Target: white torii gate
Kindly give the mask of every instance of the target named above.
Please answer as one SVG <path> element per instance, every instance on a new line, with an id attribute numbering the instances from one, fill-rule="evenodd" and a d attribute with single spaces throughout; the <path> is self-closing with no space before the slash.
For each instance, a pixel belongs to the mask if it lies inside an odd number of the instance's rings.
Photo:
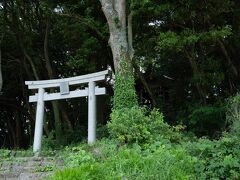
<path id="1" fill-rule="evenodd" d="M 102 95 L 106 94 L 106 88 L 100 88 L 96 86 L 96 82 L 106 80 L 108 75 L 112 72 L 109 70 L 99 72 L 70 78 L 58 79 L 49 80 L 31 81 L 25 81 L 25 84 L 28 85 L 28 89 L 38 89 L 38 93 L 29 97 L 29 102 L 37 102 L 35 129 L 34 135 L 33 152 L 36 153 L 40 152 L 41 148 L 41 144 L 43 128 L 44 106 L 44 102 L 47 101 L 64 99 L 80 97 L 84 97 L 88 96 L 88 143 L 94 143 L 96 139 L 96 95 Z M 82 89 L 78 89 L 73 91 L 69 91 L 69 86 L 72 85 L 82 84 L 84 83 L 88 83 L 88 88 Z M 60 92 L 48 93 L 44 91 L 48 88 L 60 88 Z"/>

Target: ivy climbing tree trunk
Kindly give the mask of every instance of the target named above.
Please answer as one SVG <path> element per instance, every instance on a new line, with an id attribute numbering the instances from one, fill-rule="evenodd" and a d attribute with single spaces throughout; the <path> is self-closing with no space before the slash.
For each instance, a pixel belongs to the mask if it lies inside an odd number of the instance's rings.
<path id="1" fill-rule="evenodd" d="M 106 17 L 109 28 L 110 35 L 109 42 L 111 49 L 113 57 L 114 66 L 116 74 L 116 80 L 114 94 L 114 105 L 113 109 L 130 108 L 139 104 L 137 102 L 135 87 L 134 86 L 135 81 L 133 76 L 132 65 L 133 52 L 132 43 L 132 12 L 127 17 L 126 8 L 126 0 L 100 0 L 105 17 Z"/>

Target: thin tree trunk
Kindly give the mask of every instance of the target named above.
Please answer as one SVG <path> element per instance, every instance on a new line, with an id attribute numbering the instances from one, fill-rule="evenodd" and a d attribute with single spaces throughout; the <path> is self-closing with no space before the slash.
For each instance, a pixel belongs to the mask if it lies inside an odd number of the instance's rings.
<path id="1" fill-rule="evenodd" d="M 234 77 L 238 77 L 238 71 L 237 69 L 232 62 L 232 61 L 227 51 L 225 46 L 221 40 L 217 40 L 217 42 L 221 49 L 223 54 L 224 54 L 225 57 L 227 61 L 227 63 L 231 70 L 234 76 Z"/>
<path id="2" fill-rule="evenodd" d="M 56 139 L 59 144 L 61 142 L 62 132 L 62 126 L 60 112 L 59 107 L 60 109 L 59 102 L 57 101 L 51 101 L 53 109 L 54 114 L 55 126 Z M 51 80 L 54 76 L 54 75 L 50 60 L 49 61 L 48 45 L 49 27 L 49 17 L 47 17 L 46 26 L 44 42 L 44 55 L 46 63 L 46 67 L 48 74 L 48 75 Z M 51 88 L 50 92 L 54 92 L 53 88 L 52 90 Z"/>
<path id="3" fill-rule="evenodd" d="M 47 116 L 47 112 L 44 117 L 44 123 L 43 128 L 47 136 L 49 136 L 50 133 L 48 125 L 47 121 L 48 123 L 48 118 L 50 117 Z"/>
<path id="4" fill-rule="evenodd" d="M 156 107 L 157 105 L 156 99 L 153 92 L 152 91 L 152 90 L 148 84 L 146 80 L 140 71 L 136 64 L 134 62 L 134 69 L 139 77 L 144 87 L 148 93 L 152 101 L 152 105 Z"/>
<path id="5" fill-rule="evenodd" d="M 29 116 L 28 116 L 30 123 L 30 125 L 28 129 L 29 133 L 29 138 L 31 143 L 33 138 L 33 134 L 34 124 L 35 114 L 32 107 L 30 105 L 28 98 L 29 98 L 27 93 L 26 88 L 24 81 L 23 74 L 24 74 L 23 72 L 23 68 L 25 69 L 25 67 L 24 67 L 21 66 L 20 69 L 20 78 L 22 86 L 22 91 L 23 97 L 25 101 Z M 23 61 L 23 66 L 25 65 L 24 64 L 27 64 L 24 62 Z M 29 78 L 31 78 L 30 76 Z M 28 73 L 27 74 L 28 76 Z"/>
<path id="6" fill-rule="evenodd" d="M 45 35 L 44 42 L 44 55 L 46 63 L 46 67 L 48 74 L 49 78 L 52 79 L 53 77 L 53 70 L 49 59 L 48 46 L 49 29 L 49 18 L 47 18 L 46 25 Z"/>
<path id="7" fill-rule="evenodd" d="M 30 65 L 33 72 L 33 74 L 36 80 L 39 80 L 40 79 L 38 75 L 37 70 L 32 58 L 30 56 L 27 52 L 24 46 L 23 41 L 21 35 L 19 31 L 19 29 L 16 30 L 16 35 L 18 40 L 19 46 L 25 58 L 26 58 Z"/>
<path id="8" fill-rule="evenodd" d="M 14 114 L 15 124 L 16 140 L 16 147 L 14 148 L 19 148 L 20 147 L 21 137 L 21 128 L 22 130 L 21 125 L 21 118 L 19 118 L 19 116 L 21 112 L 16 112 L 15 110 Z"/>
<path id="9" fill-rule="evenodd" d="M 132 60 L 134 55 L 133 42 L 133 38 L 132 23 L 133 16 L 132 13 L 133 15 L 132 11 L 128 16 L 128 48 L 130 59 Z"/>
<path id="10" fill-rule="evenodd" d="M 11 138 L 9 136 L 9 139 L 13 139 L 12 140 L 12 144 L 11 144 L 15 149 L 17 147 L 16 142 L 16 137 L 15 132 L 13 128 L 13 126 L 10 119 L 8 117 L 7 119 L 7 123 L 8 129 L 10 133 Z M 13 116 L 9 117 L 12 118 L 12 117 Z"/>
<path id="11" fill-rule="evenodd" d="M 39 76 L 38 75 L 36 67 L 32 59 L 28 54 L 23 46 L 22 45 L 22 50 L 24 54 L 24 55 L 30 64 L 35 78 L 36 80 L 40 80 Z"/>
<path id="12" fill-rule="evenodd" d="M 193 75 L 199 75 L 200 73 L 200 71 L 196 63 L 196 61 L 194 57 L 189 54 L 189 52 L 185 51 L 185 53 L 187 57 L 189 62 L 192 69 Z M 195 86 L 201 99 L 204 104 L 206 103 L 206 93 L 201 85 L 202 84 L 196 83 L 195 82 Z"/>
<path id="13" fill-rule="evenodd" d="M 70 119 L 67 113 L 66 109 L 63 104 L 64 103 L 60 103 L 59 105 L 61 110 L 61 112 L 63 119 L 66 123 L 69 131 L 73 131 L 73 127 L 71 123 Z"/>

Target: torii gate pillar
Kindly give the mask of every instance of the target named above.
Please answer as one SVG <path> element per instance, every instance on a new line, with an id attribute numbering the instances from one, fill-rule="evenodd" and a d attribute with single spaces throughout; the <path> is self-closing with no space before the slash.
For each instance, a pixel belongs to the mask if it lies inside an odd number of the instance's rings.
<path id="1" fill-rule="evenodd" d="M 96 138 L 96 103 L 95 86 L 95 82 L 91 81 L 89 83 L 89 88 L 88 86 L 89 91 L 88 96 L 88 143 L 90 144 L 95 142 Z"/>
<path id="2" fill-rule="evenodd" d="M 35 128 L 34 137 L 33 152 L 35 153 L 39 153 L 41 148 L 41 144 L 43 128 L 44 106 L 44 100 L 43 98 L 45 90 L 43 88 L 39 88 L 38 93 L 37 104 L 36 117 Z"/>

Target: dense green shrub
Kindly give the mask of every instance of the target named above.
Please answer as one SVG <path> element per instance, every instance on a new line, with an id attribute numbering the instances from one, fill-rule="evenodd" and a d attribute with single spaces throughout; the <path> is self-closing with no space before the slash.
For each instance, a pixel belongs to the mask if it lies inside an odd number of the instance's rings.
<path id="1" fill-rule="evenodd" d="M 146 115 L 147 112 L 145 108 L 141 108 L 136 106 L 135 107 L 129 108 L 125 108 L 114 110 L 113 111 L 111 115 L 111 120 L 108 124 L 108 128 L 111 136 L 117 139 L 121 142 L 130 143 L 145 143 L 151 141 L 157 134 L 161 135 L 165 134 L 170 133 L 170 126 L 163 122 L 163 115 L 159 111 L 155 109 L 151 111 L 149 115 Z"/>
<path id="2" fill-rule="evenodd" d="M 111 115 L 111 120 L 107 125 L 111 136 L 121 142 L 128 143 L 141 143 L 139 144 L 149 143 L 157 140 L 168 139 L 173 142 L 180 141 L 182 135 L 179 131 L 184 127 L 180 125 L 175 127 L 170 126 L 164 122 L 163 118 L 163 114 L 156 109 L 153 109 L 149 114 L 145 108 L 136 106 L 131 108 L 125 108 L 114 110 Z"/>
<path id="3" fill-rule="evenodd" d="M 196 174 L 198 174 L 199 179 L 240 179 L 240 146 L 239 139 L 232 136 L 226 135 L 218 140 L 200 139 L 196 142 L 190 142 L 182 144 L 183 148 L 185 146 L 189 153 L 199 159 L 196 167 L 195 165 Z"/>
<path id="4" fill-rule="evenodd" d="M 134 142 L 138 142 L 140 143 L 150 139 L 150 133 L 147 127 L 146 128 L 147 123 L 147 119 L 142 108 L 136 107 L 132 107 L 130 108 L 123 108 L 114 110 L 111 114 L 111 120 L 108 124 L 108 128 L 111 136 L 117 139 L 122 142 L 130 143 Z"/>

